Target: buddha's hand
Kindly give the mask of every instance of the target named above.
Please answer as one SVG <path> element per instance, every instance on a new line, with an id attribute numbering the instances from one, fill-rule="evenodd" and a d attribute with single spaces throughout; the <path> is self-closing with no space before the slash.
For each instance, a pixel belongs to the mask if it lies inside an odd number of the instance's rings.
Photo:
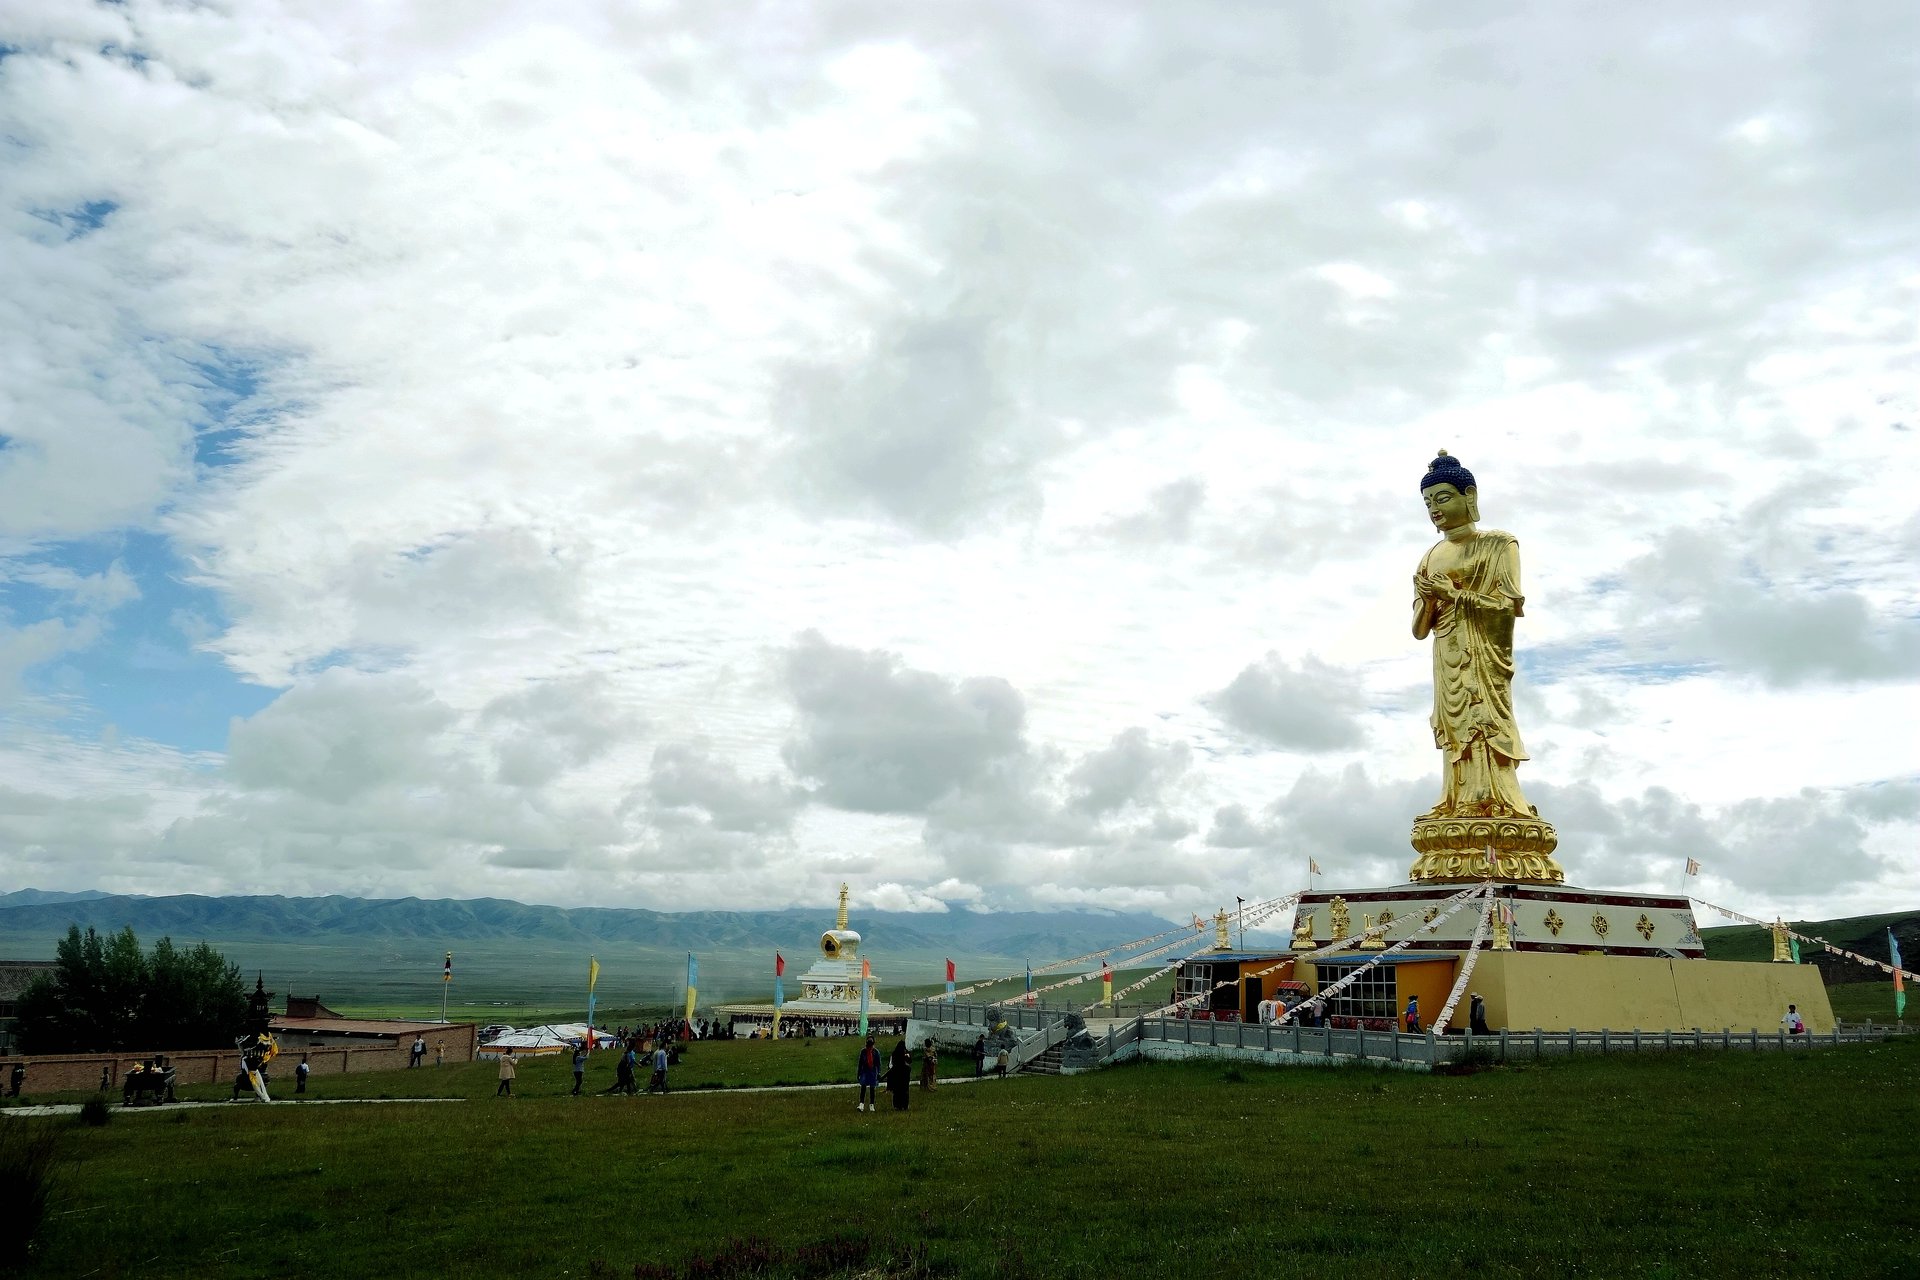
<path id="1" fill-rule="evenodd" d="M 1422 599 L 1445 603 L 1450 603 L 1456 600 L 1460 592 L 1451 579 L 1442 574 L 1433 573 L 1415 574 L 1414 583 L 1417 592 Z"/>

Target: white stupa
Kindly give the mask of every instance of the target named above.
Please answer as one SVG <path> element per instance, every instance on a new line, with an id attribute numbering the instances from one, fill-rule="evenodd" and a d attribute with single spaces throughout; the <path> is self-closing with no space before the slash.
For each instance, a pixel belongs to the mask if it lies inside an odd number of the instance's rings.
<path id="1" fill-rule="evenodd" d="M 820 956 L 799 979 L 800 996 L 785 1001 L 781 1011 L 782 1019 L 800 1019 L 845 1028 L 855 1026 L 860 1019 L 863 960 L 860 954 L 862 936 L 848 927 L 849 887 L 841 884 L 835 926 L 820 936 Z M 868 973 L 868 1028 L 889 1031 L 903 1029 L 910 1011 L 878 1000 L 880 978 Z M 732 1017 L 736 1023 L 763 1024 L 771 1021 L 772 1005 L 724 1005 L 717 1012 Z"/>
<path id="2" fill-rule="evenodd" d="M 800 977 L 801 996 L 785 1003 L 784 1017 L 832 1015 L 859 1017 L 863 962 L 860 956 L 861 935 L 848 927 L 848 886 L 843 883 L 840 887 L 835 927 L 823 933 L 820 940 L 821 957 Z M 878 1000 L 880 980 L 871 974 L 868 978 L 869 1017 L 901 1014 L 907 1012 Z"/>

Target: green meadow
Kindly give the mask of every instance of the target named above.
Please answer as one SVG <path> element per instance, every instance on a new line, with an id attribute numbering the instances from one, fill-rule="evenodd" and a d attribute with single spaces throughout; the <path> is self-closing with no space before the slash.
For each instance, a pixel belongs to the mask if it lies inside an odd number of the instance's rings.
<path id="1" fill-rule="evenodd" d="M 1442 1077 L 1365 1068 L 1271 1068 L 1142 1063 L 1075 1078 L 1027 1077 L 914 1091 L 909 1112 L 856 1113 L 852 1086 L 749 1093 L 745 1086 L 848 1080 L 853 1044 L 844 1040 L 694 1044 L 675 1071 L 669 1096 L 567 1096 L 572 1076 L 559 1058 L 526 1063 L 513 1099 L 495 1099 L 491 1063 L 315 1080 L 312 1097 L 458 1098 L 455 1102 L 358 1106 L 240 1104 L 115 1115 L 106 1126 L 8 1117 L 9 1133 L 50 1126 L 59 1135 L 57 1184 L 33 1273 L 77 1277 L 453 1275 L 1104 1277 L 1162 1270 L 1253 1275 L 1588 1276 L 1910 1275 L 1920 1244 L 1912 1139 L 1920 1121 L 1920 1037 L 1799 1054 L 1687 1053 L 1552 1061 Z M 611 1083 L 611 1057 L 598 1054 L 587 1087 Z"/>

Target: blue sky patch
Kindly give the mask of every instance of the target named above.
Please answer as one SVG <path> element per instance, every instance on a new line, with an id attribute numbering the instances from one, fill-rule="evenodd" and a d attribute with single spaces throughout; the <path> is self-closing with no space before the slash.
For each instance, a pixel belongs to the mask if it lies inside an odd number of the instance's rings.
<path id="1" fill-rule="evenodd" d="M 70 701 L 77 690 L 86 691 L 79 717 L 99 731 L 112 724 L 123 734 L 191 751 L 225 751 L 229 719 L 254 714 L 270 703 L 279 692 L 241 681 L 218 656 L 201 651 L 196 645 L 223 629 L 226 621 L 216 594 L 185 582 L 186 568 L 163 537 L 148 532 L 66 544 L 54 551 L 13 566 L 14 573 L 53 568 L 89 578 L 105 573 L 117 562 L 138 587 L 141 596 L 107 613 L 100 639 L 26 672 L 23 683 L 30 693 L 59 695 Z M 71 591 L 14 579 L 0 588 L 9 624 L 23 627 L 52 617 L 74 622 L 90 611 Z"/>

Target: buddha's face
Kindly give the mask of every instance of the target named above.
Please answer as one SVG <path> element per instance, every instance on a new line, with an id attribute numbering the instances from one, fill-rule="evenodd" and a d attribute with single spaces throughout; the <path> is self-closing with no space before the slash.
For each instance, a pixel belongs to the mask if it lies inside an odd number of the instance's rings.
<path id="1" fill-rule="evenodd" d="M 1444 533 L 1473 522 L 1475 518 L 1473 496 L 1474 492 L 1471 488 L 1463 493 L 1449 483 L 1440 483 L 1422 490 L 1422 498 L 1433 524 Z"/>

